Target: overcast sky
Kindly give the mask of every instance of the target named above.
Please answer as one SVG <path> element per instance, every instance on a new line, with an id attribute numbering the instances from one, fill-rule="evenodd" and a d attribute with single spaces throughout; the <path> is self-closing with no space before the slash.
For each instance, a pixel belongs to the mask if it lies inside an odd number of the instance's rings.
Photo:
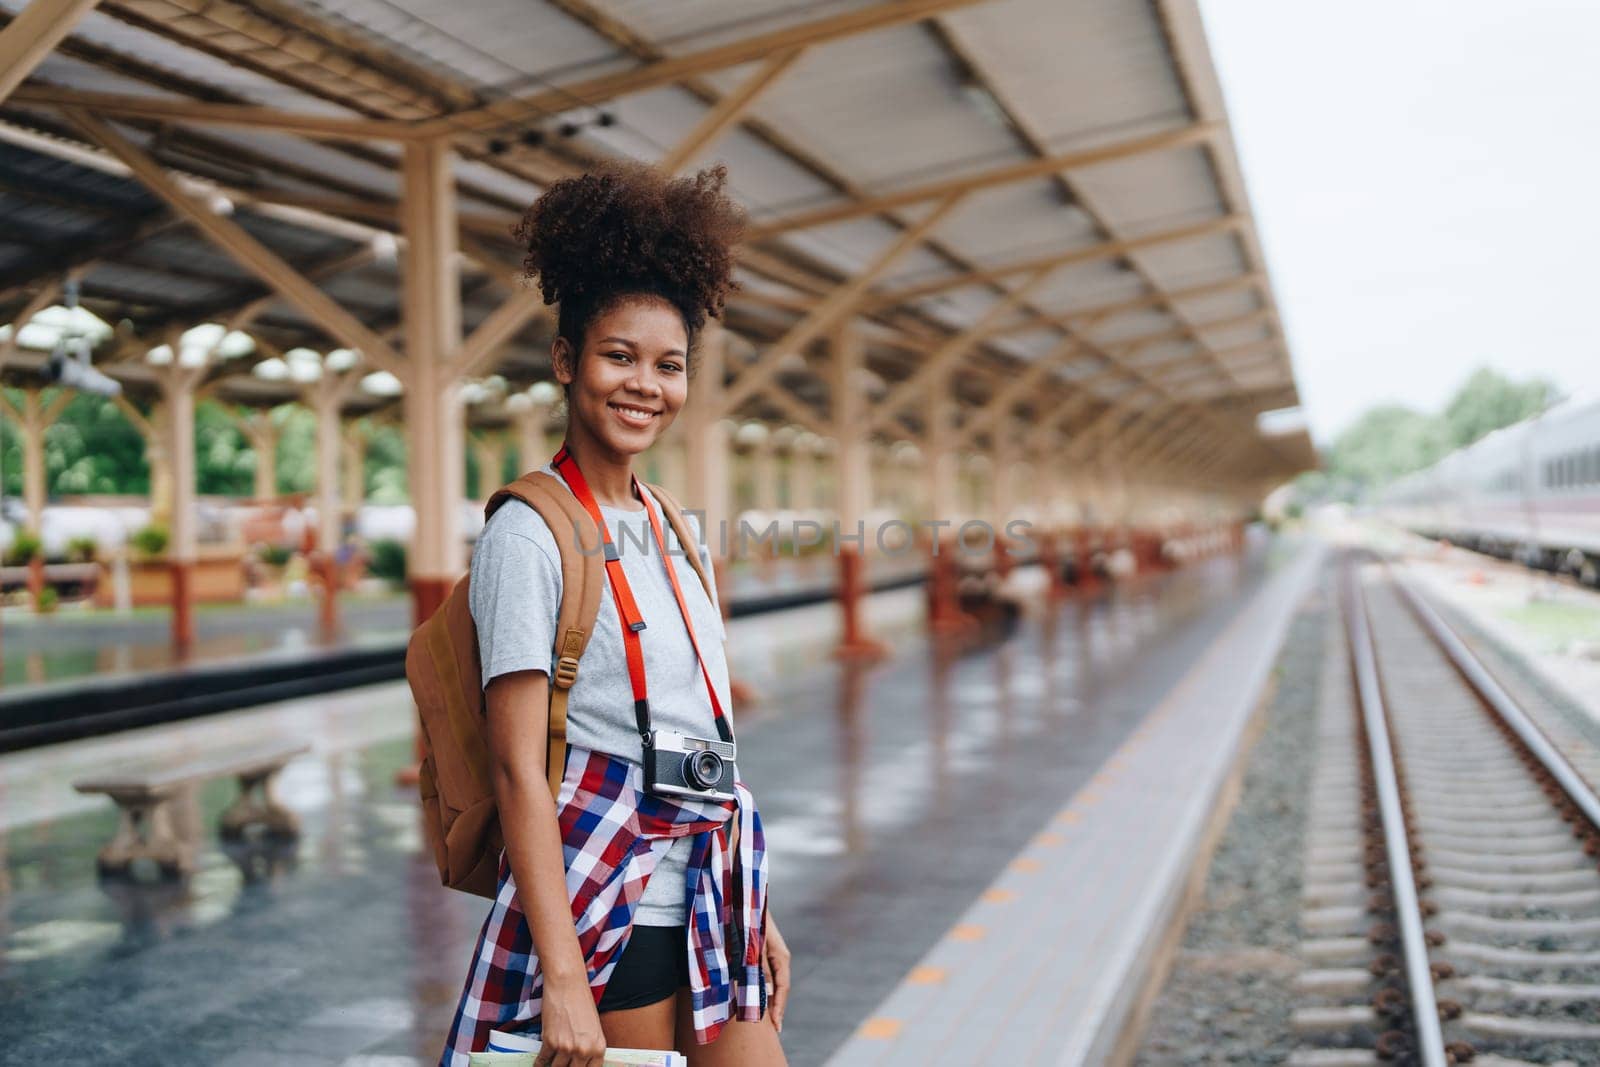
<path id="1" fill-rule="evenodd" d="M 1600 372 L 1600 4 L 1590 0 L 1200 0 L 1313 435 L 1324 445 L 1371 404 L 1392 400 L 1435 411 L 1472 368 L 1487 364 L 1518 377 L 1544 375 L 1568 393 L 1596 394 Z"/>

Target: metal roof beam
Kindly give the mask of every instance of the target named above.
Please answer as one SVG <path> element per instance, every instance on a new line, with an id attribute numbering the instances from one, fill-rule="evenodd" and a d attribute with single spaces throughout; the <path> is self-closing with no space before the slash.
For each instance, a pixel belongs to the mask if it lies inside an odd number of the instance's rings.
<path id="1" fill-rule="evenodd" d="M 679 56 L 663 58 L 634 69 L 601 75 L 558 88 L 420 122 L 416 132 L 425 136 L 461 134 L 515 125 L 523 121 L 569 110 L 575 106 L 594 106 L 617 97 L 669 85 L 694 76 L 768 58 L 774 53 L 828 42 L 924 19 L 932 15 L 970 5 L 980 0 L 893 0 L 730 42 Z"/>
<path id="2" fill-rule="evenodd" d="M 229 255 L 284 296 L 286 300 L 343 343 L 358 350 L 377 367 L 406 380 L 406 366 L 392 347 L 239 225 L 187 193 L 155 161 L 104 122 L 78 109 L 63 109 L 66 116 L 90 139 L 126 165 L 136 178 Z"/>
<path id="3" fill-rule="evenodd" d="M 1157 290 L 1134 299 L 1069 311 L 1044 319 L 1034 319 L 1005 326 L 995 331 L 995 336 L 1004 336 L 1072 323 L 1093 317 L 1102 321 L 1111 321 L 1116 315 L 1179 301 L 1255 286 L 1263 280 L 1263 276 L 1256 272 L 1231 277 L 1222 281 L 1178 290 L 1165 291 Z"/>
<path id="4" fill-rule="evenodd" d="M 159 98 L 78 90 L 31 84 L 15 90 L 10 102 L 29 105 L 84 108 L 102 116 L 228 127 L 262 129 L 320 139 L 401 141 L 413 137 L 413 127 L 409 122 L 293 113 L 266 107 Z"/>
<path id="5" fill-rule="evenodd" d="M 975 192 L 1019 181 L 1058 174 L 1063 171 L 1124 159 L 1137 155 L 1195 145 L 1209 139 L 1215 128 L 1205 125 L 1190 125 L 1172 131 L 1080 151 L 1026 160 L 980 173 L 942 180 L 911 188 L 802 212 L 753 227 L 749 239 L 759 240 L 802 229 L 877 214 L 956 193 Z"/>
<path id="6" fill-rule="evenodd" d="M 1022 285 L 994 304 L 971 325 L 947 339 L 908 377 L 890 388 L 886 395 L 871 412 L 872 427 L 876 428 L 891 422 L 901 409 L 948 373 L 961 358 L 991 333 L 994 324 L 1028 299 L 1051 276 L 1052 268 L 1043 268 L 1035 273 Z"/>
<path id="7" fill-rule="evenodd" d="M 963 195 L 958 193 L 948 197 L 926 216 L 900 234 L 895 241 L 862 270 L 822 299 L 815 308 L 794 325 L 751 366 L 744 371 L 727 389 L 723 397 L 724 411 L 731 411 L 778 375 L 780 362 L 789 355 L 798 352 L 854 312 L 872 284 L 896 262 L 915 247 L 963 201 Z"/>
<path id="8" fill-rule="evenodd" d="M 759 97 L 790 69 L 804 52 L 804 47 L 797 47 L 773 55 L 735 91 L 722 98 L 710 108 L 696 125 L 657 165 L 666 173 L 675 174 L 685 169 L 712 144 L 740 122 Z"/>
<path id="9" fill-rule="evenodd" d="M 984 284 L 1016 274 L 1119 256 L 1139 248 L 1205 237 L 1233 230 L 1243 222 L 1241 217 L 1231 215 L 1205 222 L 1125 240 L 1109 241 L 1046 256 L 1035 257 L 1005 265 L 971 271 L 878 295 L 866 306 L 869 311 L 911 302 L 927 296 L 973 285 Z"/>
<path id="10" fill-rule="evenodd" d="M 76 26 L 97 4 L 99 0 L 32 0 L 0 33 L 0 102 L 5 102 L 21 84 L 72 31 Z"/>

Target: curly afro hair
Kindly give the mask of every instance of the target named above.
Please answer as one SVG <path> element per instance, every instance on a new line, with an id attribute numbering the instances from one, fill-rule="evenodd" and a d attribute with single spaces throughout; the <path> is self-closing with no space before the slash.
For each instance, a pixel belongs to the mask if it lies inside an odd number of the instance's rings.
<path id="1" fill-rule="evenodd" d="M 664 299 L 682 315 L 691 347 L 707 316 L 720 317 L 728 295 L 739 287 L 732 277 L 734 249 L 744 230 L 745 214 L 725 195 L 726 167 L 716 166 L 689 178 L 673 178 L 654 167 L 636 162 L 607 163 L 583 175 L 556 181 L 533 203 L 513 233 L 528 248 L 524 264 L 528 278 L 536 276 L 546 304 L 559 304 L 557 333 L 581 352 L 584 333 L 593 320 L 624 297 L 646 295 Z"/>

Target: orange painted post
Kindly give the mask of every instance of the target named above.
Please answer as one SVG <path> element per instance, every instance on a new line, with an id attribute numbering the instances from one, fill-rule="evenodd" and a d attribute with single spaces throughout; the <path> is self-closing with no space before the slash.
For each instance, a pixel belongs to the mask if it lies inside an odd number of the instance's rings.
<path id="1" fill-rule="evenodd" d="M 1055 531 L 1046 531 L 1039 536 L 1039 559 L 1048 576 L 1047 595 L 1052 602 L 1066 596 L 1067 590 L 1062 574 L 1062 563 L 1059 550 L 1058 535 Z"/>
<path id="2" fill-rule="evenodd" d="M 833 654 L 835 658 L 851 660 L 866 660 L 879 658 L 887 654 L 887 646 L 867 635 L 861 613 L 861 601 L 866 594 L 865 559 L 860 552 L 852 548 L 839 549 L 839 581 L 838 596 L 841 609 L 841 639 Z"/>
<path id="3" fill-rule="evenodd" d="M 928 623 L 930 631 L 936 636 L 947 636 L 964 631 L 976 625 L 976 620 L 962 611 L 959 604 L 957 562 L 955 557 L 956 543 L 953 539 L 940 539 L 935 535 L 928 538 L 929 575 L 927 588 L 928 598 Z"/>
<path id="4" fill-rule="evenodd" d="M 195 627 L 193 615 L 193 560 L 174 559 L 169 562 L 170 590 L 172 601 L 171 632 L 174 657 L 180 661 L 189 658 L 195 642 Z"/>
<path id="5" fill-rule="evenodd" d="M 1076 533 L 1076 553 L 1078 577 L 1077 585 L 1079 593 L 1091 593 L 1098 587 L 1098 579 L 1093 568 L 1093 536 L 1088 525 L 1078 526 Z"/>

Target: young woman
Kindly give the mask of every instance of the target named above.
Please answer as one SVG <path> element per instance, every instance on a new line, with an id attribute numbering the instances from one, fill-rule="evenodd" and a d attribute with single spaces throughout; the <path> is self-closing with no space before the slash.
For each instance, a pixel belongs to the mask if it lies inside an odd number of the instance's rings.
<path id="1" fill-rule="evenodd" d="M 742 782 L 733 800 L 674 794 L 645 781 L 647 733 L 732 740 L 721 616 L 649 494 L 634 477 L 632 461 L 660 438 L 686 403 L 695 340 L 708 315 L 720 315 L 744 218 L 724 194 L 723 168 L 676 180 L 641 165 L 617 165 L 553 184 L 532 206 L 517 233 L 527 244 L 526 268 L 559 313 L 551 363 L 568 401 L 564 447 L 544 470 L 563 479 L 618 549 L 568 704 L 568 756 L 559 799 L 546 784 L 547 697 L 561 585 L 558 543 L 539 515 L 515 499 L 494 512 L 477 543 L 471 564 L 470 603 L 479 638 L 496 797 L 505 839 L 498 898 L 484 927 L 441 1065 L 463 1067 L 494 1030 L 539 1034 L 541 1067 L 600 1067 L 606 1046 L 680 1050 L 698 1067 L 772 1067 L 786 1063 L 778 1038 L 789 987 L 790 953 L 765 906 L 766 870 L 759 818 Z"/>

